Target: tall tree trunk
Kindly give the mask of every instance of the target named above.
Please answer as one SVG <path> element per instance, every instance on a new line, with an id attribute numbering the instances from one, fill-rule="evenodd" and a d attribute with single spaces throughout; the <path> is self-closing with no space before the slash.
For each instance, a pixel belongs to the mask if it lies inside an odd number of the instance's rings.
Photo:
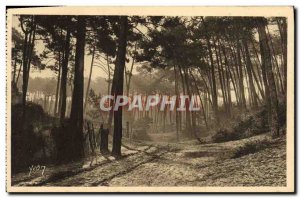
<path id="1" fill-rule="evenodd" d="M 25 32 L 25 37 L 23 47 L 23 76 L 22 93 L 23 94 L 22 97 L 23 113 L 23 120 L 25 117 L 26 110 L 25 112 L 26 104 L 26 99 L 27 85 L 28 81 L 27 83 L 27 77 L 26 79 L 27 75 L 26 76 L 27 72 L 27 56 L 28 40 L 27 42 L 28 38 L 28 33 Z"/>
<path id="2" fill-rule="evenodd" d="M 232 110 L 232 106 L 231 91 L 230 82 L 230 78 L 232 79 L 232 83 L 235 90 L 235 84 L 232 78 L 231 72 L 229 67 L 228 60 L 226 55 L 226 51 L 224 45 L 223 45 L 221 49 L 223 53 L 225 66 L 226 81 L 226 85 L 228 98 L 228 112 L 231 117 Z"/>
<path id="3" fill-rule="evenodd" d="M 276 66 L 277 71 L 277 75 L 279 80 L 279 84 L 281 89 L 281 93 L 283 93 L 284 95 L 285 90 L 282 80 L 281 72 L 280 71 L 278 61 L 276 55 L 276 54 L 273 43 L 271 34 L 270 34 L 268 26 L 266 26 L 267 32 L 267 37 L 268 35 L 267 39 L 269 40 L 270 47 L 271 47 L 270 49 L 272 56 L 274 64 L 275 68 Z"/>
<path id="4" fill-rule="evenodd" d="M 190 134 L 187 135 L 191 135 L 193 134 L 188 132 L 191 132 L 191 124 L 190 113 L 187 109 L 185 112 L 185 114 L 186 128 L 186 132 Z M 183 74 L 184 73 L 183 69 L 179 66 L 178 65 L 179 69 L 179 72 L 181 79 L 183 91 L 184 96 L 186 94 L 187 84 L 186 86 L 185 78 Z"/>
<path id="5" fill-rule="evenodd" d="M 283 39 L 282 37 L 283 45 L 283 66 L 284 70 L 283 68 L 284 74 L 284 89 L 286 90 L 287 88 L 287 23 L 286 18 L 283 18 L 282 29 L 282 35 Z M 286 91 L 284 92 L 286 93 Z"/>
<path id="6" fill-rule="evenodd" d="M 23 94 L 22 96 L 23 114 L 23 121 L 25 121 L 26 115 L 26 98 L 28 86 L 29 77 L 31 61 L 32 56 L 34 48 L 35 41 L 36 25 L 35 19 L 33 15 L 31 19 L 32 26 L 29 31 L 25 31 L 22 24 L 21 25 L 22 29 L 25 34 L 25 37 L 23 51 L 23 81 L 22 90 Z"/>
<path id="7" fill-rule="evenodd" d="M 63 55 L 61 55 L 61 50 L 59 50 L 58 53 L 58 71 L 57 82 L 55 102 L 54 112 L 55 116 L 59 115 L 60 114 L 61 100 L 61 74 L 63 58 L 61 58 L 65 56 Z M 60 29 L 60 35 L 62 38 L 63 34 L 63 30 L 61 29 Z"/>
<path id="8" fill-rule="evenodd" d="M 73 141 L 72 152 L 74 153 L 70 153 L 73 159 L 79 159 L 84 156 L 83 139 L 83 88 L 84 80 L 83 76 L 84 72 L 84 62 L 85 42 L 86 24 L 84 16 L 78 16 L 77 26 L 76 43 L 75 65 L 74 84 L 72 99 L 72 103 L 70 117 L 70 126 L 72 127 L 73 131 L 72 137 Z"/>
<path id="9" fill-rule="evenodd" d="M 108 55 L 106 56 L 107 64 L 108 77 L 107 84 L 108 82 L 107 93 L 109 96 L 111 89 L 110 85 L 111 87 L 111 71 L 109 63 L 109 56 Z"/>
<path id="10" fill-rule="evenodd" d="M 253 102 L 253 106 L 256 107 L 258 106 L 258 97 L 255 88 L 253 80 L 253 76 L 251 70 L 251 69 L 253 66 L 251 61 L 250 54 L 248 48 L 248 46 L 246 38 L 242 38 L 242 41 L 244 46 L 246 62 L 246 67 L 249 81 L 250 91 L 251 97 Z"/>
<path id="11" fill-rule="evenodd" d="M 192 94 L 190 88 L 191 87 L 187 85 L 191 85 L 190 84 L 187 68 L 183 68 L 184 75 L 184 79 L 186 86 L 186 90 L 189 97 L 189 99 L 187 103 L 186 104 L 186 109 L 187 117 L 190 117 L 188 118 L 190 119 L 186 120 L 190 122 L 189 126 L 191 124 L 190 128 L 191 132 L 191 136 L 197 137 L 196 130 L 195 132 L 196 127 L 195 118 L 195 112 L 189 110 L 189 106 L 191 102 Z"/>
<path id="12" fill-rule="evenodd" d="M 54 111 L 54 115 L 56 115 L 58 111 L 58 104 L 59 98 L 60 88 L 61 80 L 60 82 L 61 78 L 61 54 L 60 56 L 61 52 L 57 52 L 59 53 L 58 68 L 57 84 L 56 88 L 55 101 Z"/>
<path id="13" fill-rule="evenodd" d="M 135 56 L 133 56 L 132 59 L 132 63 L 130 69 L 128 73 L 128 79 L 126 83 L 126 95 L 129 96 L 130 86 L 132 77 L 133 67 L 135 63 Z M 137 48 L 137 43 L 135 43 L 134 53 L 136 52 Z"/>
<path id="14" fill-rule="evenodd" d="M 93 48 L 92 54 L 92 58 L 91 63 L 89 76 L 88 83 L 86 90 L 86 93 L 84 105 L 84 113 L 86 110 L 86 108 L 88 101 L 89 94 L 90 88 L 91 79 L 93 67 L 95 54 L 95 45 Z"/>
<path id="15" fill-rule="evenodd" d="M 221 63 L 222 61 L 217 49 L 217 46 L 215 41 L 213 38 L 214 49 L 216 57 L 217 65 L 217 69 L 219 76 L 220 85 L 223 98 L 223 106 L 226 110 L 227 104 L 226 95 L 225 93 L 223 78 L 221 70 L 222 70 L 221 67 L 222 63 Z"/>
<path id="16" fill-rule="evenodd" d="M 15 86 L 16 83 L 16 76 L 17 70 L 16 72 L 17 68 L 17 57 L 14 61 L 13 68 L 13 77 L 12 81 Z"/>
<path id="17" fill-rule="evenodd" d="M 196 79 L 192 73 L 192 71 L 190 71 L 190 74 L 194 82 L 197 93 L 199 97 L 202 110 L 203 114 L 204 122 L 205 120 L 206 129 L 208 129 L 208 125 L 207 121 L 206 114 L 203 102 L 201 97 L 201 93 L 197 85 Z"/>
<path id="18" fill-rule="evenodd" d="M 179 140 L 179 121 L 180 117 L 179 116 L 179 112 L 177 111 L 178 105 L 178 99 L 179 95 L 178 86 L 178 80 L 176 66 L 174 66 L 174 70 L 175 82 L 175 91 L 176 97 L 175 108 L 176 124 L 175 122 L 176 126 L 176 137 L 178 143 Z"/>
<path id="19" fill-rule="evenodd" d="M 204 86 L 208 95 L 210 96 L 210 89 L 207 82 L 206 81 L 206 80 L 202 74 L 201 71 L 201 70 L 198 66 L 197 70 L 198 68 L 198 72 L 201 78 L 204 83 L 205 86 Z M 208 97 L 208 101 L 212 107 L 212 102 L 211 97 Z"/>
<path id="20" fill-rule="evenodd" d="M 257 49 L 256 49 L 254 41 L 251 38 L 251 42 L 255 56 L 256 56 L 257 64 L 255 64 L 257 69 L 258 76 L 261 87 L 262 90 L 263 88 L 263 84 L 264 86 L 262 75 L 260 75 L 262 67 L 261 62 L 258 55 Z M 254 67 L 253 69 L 253 73 L 255 73 L 254 71 Z M 263 98 L 265 97 L 262 94 Z"/>
<path id="21" fill-rule="evenodd" d="M 205 38 L 208 49 L 210 62 L 210 68 L 212 83 L 212 93 L 211 91 L 212 97 L 213 108 L 215 119 L 216 119 L 216 123 L 219 123 L 218 103 L 218 99 L 217 90 L 216 82 L 215 71 L 213 59 L 212 50 L 210 42 L 208 33 L 206 28 L 206 23 L 203 17 L 202 16 L 202 21 L 205 28 Z"/>
<path id="22" fill-rule="evenodd" d="M 267 22 L 265 18 L 258 17 L 257 22 L 259 38 L 261 53 L 262 66 L 265 70 L 268 84 L 265 84 L 265 88 L 269 90 L 268 93 L 269 102 L 270 104 L 268 105 L 269 111 L 269 118 L 270 124 L 269 122 L 270 128 L 271 130 L 274 135 L 279 136 L 279 120 L 278 105 L 278 101 L 277 97 L 276 86 L 273 71 L 272 72 L 271 53 L 269 47 L 267 36 L 265 28 Z"/>
<path id="23" fill-rule="evenodd" d="M 238 79 L 239 81 L 240 95 L 242 108 L 246 109 L 246 102 L 244 90 L 245 90 L 244 85 L 244 78 L 242 65 L 241 58 L 241 54 L 240 56 L 241 51 L 241 47 L 239 42 L 239 38 L 237 38 L 237 43 L 236 41 L 237 49 L 237 59 L 239 74 Z"/>
<path id="24" fill-rule="evenodd" d="M 16 85 L 18 85 L 18 83 L 20 75 L 22 68 L 22 61 L 21 61 L 18 72 L 16 80 Z"/>
<path id="25" fill-rule="evenodd" d="M 115 101 L 117 97 L 118 96 L 122 96 L 123 94 L 124 73 L 126 54 L 127 39 L 128 27 L 127 16 L 121 16 L 120 19 L 120 31 L 118 40 L 118 44 L 117 59 L 114 77 L 115 82 L 117 82 L 115 88 Z M 118 110 L 114 112 L 114 126 L 113 143 L 112 154 L 115 156 L 121 156 L 121 152 L 122 130 L 122 107 L 118 107 L 120 108 Z"/>
<path id="26" fill-rule="evenodd" d="M 242 101 L 240 92 L 239 77 L 238 65 L 236 56 L 234 51 L 230 45 L 230 52 L 231 62 L 235 63 L 233 64 L 233 68 L 231 74 L 232 72 L 231 76 L 232 80 L 236 86 L 235 92 L 237 104 L 239 106 L 241 106 Z"/>
<path id="27" fill-rule="evenodd" d="M 60 118 L 61 125 L 64 120 L 66 112 L 66 98 L 67 92 L 66 94 L 67 88 L 66 90 L 67 83 L 68 65 L 69 56 L 70 44 L 70 31 L 68 27 L 67 31 L 65 44 L 64 49 L 65 53 L 64 54 L 64 58 L 62 64 L 61 82 L 60 91 L 61 89 L 61 101 Z"/>

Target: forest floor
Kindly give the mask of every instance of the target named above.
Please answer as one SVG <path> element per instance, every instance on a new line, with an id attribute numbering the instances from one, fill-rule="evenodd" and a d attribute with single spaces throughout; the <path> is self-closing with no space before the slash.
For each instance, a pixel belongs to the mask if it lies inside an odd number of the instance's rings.
<path id="1" fill-rule="evenodd" d="M 268 138 L 268 133 L 245 139 L 220 143 L 211 143 L 201 144 L 196 140 L 177 143 L 172 143 L 134 142 L 124 141 L 124 147 L 122 147 L 122 158 L 116 159 L 110 155 L 104 156 L 98 153 L 93 157 L 88 157 L 84 161 L 62 165 L 47 166 L 43 175 L 38 171 L 32 172 L 29 177 L 29 171 L 16 174 L 12 176 L 12 185 L 17 186 L 286 186 L 286 142 L 281 139 L 272 140 L 272 144 L 265 148 L 254 153 L 235 158 L 233 156 L 237 149 L 245 144 Z"/>

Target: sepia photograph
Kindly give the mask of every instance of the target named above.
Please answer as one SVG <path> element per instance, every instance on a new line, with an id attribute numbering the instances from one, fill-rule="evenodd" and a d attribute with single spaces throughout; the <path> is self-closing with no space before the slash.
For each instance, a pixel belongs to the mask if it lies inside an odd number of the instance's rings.
<path id="1" fill-rule="evenodd" d="M 294 125 L 294 7 L 288 7 L 70 7 L 7 8 L 6 29 L 7 54 L 6 69 L 7 73 L 6 152 L 7 192 L 230 192 L 295 192 Z"/>

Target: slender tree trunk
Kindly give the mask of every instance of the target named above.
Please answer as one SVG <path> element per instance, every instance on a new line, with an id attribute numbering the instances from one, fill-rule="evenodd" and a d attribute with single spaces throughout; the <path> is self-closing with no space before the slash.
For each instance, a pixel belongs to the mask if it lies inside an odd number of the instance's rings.
<path id="1" fill-rule="evenodd" d="M 255 88 L 253 80 L 253 78 L 252 74 L 251 69 L 253 66 L 251 61 L 250 54 L 248 48 L 247 40 L 244 37 L 242 40 L 244 46 L 246 62 L 246 67 L 249 81 L 250 91 L 251 96 L 253 103 L 253 105 L 256 109 L 258 106 L 258 97 Z"/>
<path id="2" fill-rule="evenodd" d="M 121 16 L 120 19 L 120 32 L 118 40 L 118 44 L 117 59 L 114 78 L 114 81 L 116 77 L 117 83 L 115 87 L 115 101 L 118 95 L 119 96 L 123 95 L 123 90 L 124 72 L 126 55 L 127 37 L 128 29 L 127 25 L 128 26 L 127 16 Z M 121 152 L 122 130 L 122 107 L 118 107 L 120 108 L 118 110 L 114 112 L 114 126 L 113 143 L 112 154 L 115 156 L 121 156 Z"/>
<path id="3" fill-rule="evenodd" d="M 22 90 L 23 94 L 22 96 L 23 114 L 23 121 L 25 121 L 26 115 L 26 98 L 28 85 L 30 69 L 32 55 L 34 47 L 35 39 L 36 26 L 35 19 L 32 15 L 32 26 L 30 32 L 27 32 L 22 28 L 25 34 L 25 37 L 23 49 L 23 81 Z"/>
<path id="4" fill-rule="evenodd" d="M 174 66 L 174 70 L 175 82 L 175 91 L 176 97 L 175 108 L 176 124 L 175 122 L 176 126 L 176 133 L 177 143 L 179 140 L 179 121 L 180 117 L 179 116 L 179 112 L 177 111 L 178 105 L 178 99 L 179 95 L 178 86 L 178 80 L 176 66 Z"/>
<path id="5" fill-rule="evenodd" d="M 238 37 L 237 39 L 237 59 L 239 74 L 238 79 L 239 81 L 240 95 L 242 108 L 246 109 L 246 102 L 244 90 L 245 90 L 244 85 L 244 81 L 243 70 L 241 60 L 241 56 L 240 54 L 241 48 Z"/>
<path id="6" fill-rule="evenodd" d="M 192 126 L 191 128 L 191 122 L 190 113 L 189 111 L 185 111 L 185 115 L 186 129 L 186 133 L 187 131 L 188 135 L 192 135 L 191 130 Z M 179 72 L 181 79 L 183 91 L 184 96 L 186 93 L 186 84 L 184 74 L 183 76 L 184 71 L 182 71 L 183 69 L 179 66 L 178 66 L 179 68 Z M 186 105 L 186 100 L 185 103 Z"/>
<path id="7" fill-rule="evenodd" d="M 60 115 L 61 105 L 61 101 L 62 97 L 61 92 L 61 76 L 62 64 L 64 57 L 64 52 L 63 55 L 60 49 L 58 52 L 58 74 L 57 81 L 56 94 L 55 103 L 54 112 L 55 116 Z M 63 30 L 61 29 L 60 29 L 60 35 L 62 38 L 63 34 Z"/>
<path id="8" fill-rule="evenodd" d="M 220 51 L 217 46 L 215 42 L 214 40 L 214 43 L 215 51 L 217 62 L 219 78 L 221 89 L 222 94 L 223 98 L 223 106 L 226 112 L 228 113 L 228 109 L 227 94 L 225 87 L 224 72 L 223 73 L 222 57 Z"/>
<path id="9" fill-rule="evenodd" d="M 58 64 L 59 68 L 58 69 L 57 84 L 56 88 L 55 101 L 54 111 L 54 115 L 56 115 L 58 111 L 58 105 L 59 97 L 60 87 L 61 71 L 61 52 L 59 52 L 59 57 Z"/>
<path id="10" fill-rule="evenodd" d="M 265 97 L 265 95 L 262 87 L 263 87 L 262 81 L 261 83 L 260 80 L 257 76 L 255 72 L 254 67 L 253 67 L 251 68 L 250 68 L 253 75 L 253 77 L 254 79 L 260 94 L 263 100 Z M 261 76 L 259 72 L 259 70 L 257 71 L 259 76 Z"/>
<path id="11" fill-rule="evenodd" d="M 263 89 L 263 85 L 264 85 L 263 81 L 262 74 L 261 75 L 259 74 L 263 72 L 261 71 L 262 65 L 258 55 L 257 49 L 256 49 L 254 41 L 251 39 L 252 42 L 251 42 L 253 49 L 254 52 L 256 57 L 257 62 L 256 66 L 258 74 L 259 81 L 262 89 Z M 255 74 L 254 70 L 253 68 L 253 71 Z"/>
<path id="12" fill-rule="evenodd" d="M 269 118 L 270 124 L 269 122 L 270 128 L 271 130 L 274 135 L 279 136 L 279 120 L 278 105 L 278 101 L 277 97 L 276 86 L 273 71 L 272 72 L 271 53 L 269 47 L 267 36 L 265 28 L 266 28 L 266 24 L 267 22 L 265 18 L 264 18 L 259 17 L 257 21 L 258 30 L 261 53 L 262 66 L 265 70 L 268 83 L 269 84 L 265 84 L 265 87 L 269 89 L 269 101 L 267 102 L 271 103 L 268 105 L 269 111 Z"/>
<path id="13" fill-rule="evenodd" d="M 283 63 L 284 79 L 284 84 L 283 82 L 285 90 L 286 90 L 287 86 L 287 23 L 286 18 L 281 19 L 283 20 L 282 25 L 282 38 L 283 36 L 282 40 L 283 44 L 282 43 L 283 47 Z"/>
<path id="14" fill-rule="evenodd" d="M 208 129 L 208 125 L 206 115 L 205 110 L 201 96 L 200 90 L 199 89 L 197 85 L 196 79 L 195 78 L 191 71 L 190 70 L 190 74 L 194 82 L 195 86 L 197 92 L 199 97 L 202 110 L 203 114 L 203 116 L 205 123 L 207 129 Z"/>
<path id="15" fill-rule="evenodd" d="M 198 72 L 200 76 L 204 83 L 206 91 L 208 95 L 212 95 L 210 93 L 210 89 L 207 82 L 206 81 L 206 80 L 202 74 L 200 68 L 196 68 L 198 69 Z M 211 97 L 208 97 L 208 101 L 212 107 L 212 102 Z"/>
<path id="16" fill-rule="evenodd" d="M 13 84 L 16 84 L 16 76 L 17 70 L 16 72 L 17 68 L 17 59 L 14 60 L 13 69 L 13 81 L 12 79 Z"/>
<path id="17" fill-rule="evenodd" d="M 184 81 L 186 85 L 186 90 L 189 97 L 189 99 L 187 103 L 186 104 L 186 111 L 188 119 L 186 120 L 190 122 L 189 125 L 191 125 L 190 128 L 191 136 L 197 137 L 195 129 L 196 127 L 195 121 L 195 117 L 194 112 L 189 110 L 189 106 L 191 101 L 192 94 L 190 88 L 190 83 L 187 69 L 185 68 L 183 69 L 184 75 Z"/>
<path id="18" fill-rule="evenodd" d="M 132 77 L 133 67 L 135 63 L 135 58 L 133 55 L 132 59 L 132 63 L 128 74 L 128 79 L 126 83 L 126 92 L 127 96 L 129 96 L 130 86 Z M 137 49 L 137 45 L 135 42 L 135 46 L 134 53 L 135 53 Z"/>
<path id="19" fill-rule="evenodd" d="M 277 71 L 277 75 L 279 79 L 279 84 L 281 89 L 281 93 L 285 93 L 285 90 L 282 80 L 281 72 L 280 71 L 278 62 L 276 57 L 276 53 L 274 47 L 271 35 L 269 31 L 268 25 L 267 27 L 266 25 L 267 33 L 267 37 L 268 35 L 267 39 L 269 40 L 270 48 L 271 46 L 270 50 L 273 58 L 274 66 L 276 67 Z"/>
<path id="20" fill-rule="evenodd" d="M 25 37 L 23 47 L 23 77 L 22 92 L 23 96 L 22 94 L 23 113 L 23 118 L 25 118 L 25 116 L 26 110 L 25 112 L 26 104 L 26 99 L 27 85 L 28 81 L 27 83 L 27 56 L 28 40 L 27 42 L 28 38 L 28 33 L 25 33 Z"/>
<path id="21" fill-rule="evenodd" d="M 70 44 L 70 31 L 71 30 L 67 29 L 66 39 L 64 49 L 65 47 L 64 58 L 62 64 L 61 82 L 60 90 L 61 92 L 61 101 L 60 118 L 60 123 L 62 124 L 63 120 L 64 122 L 66 111 L 66 105 L 67 87 L 67 83 L 68 65 L 69 56 Z"/>
<path id="22" fill-rule="evenodd" d="M 18 72 L 16 80 L 16 85 L 18 85 L 18 83 L 20 75 L 22 68 L 22 62 L 21 62 Z"/>
<path id="23" fill-rule="evenodd" d="M 226 51 L 224 46 L 222 46 L 222 50 L 224 58 L 225 66 L 226 80 L 226 84 L 228 99 L 228 109 L 229 107 L 228 111 L 230 112 L 228 112 L 231 117 L 232 109 L 232 105 L 231 92 L 230 81 L 230 77 L 232 80 L 231 72 L 229 67 L 228 60 L 226 55 Z M 233 79 L 232 82 L 234 89 L 236 89 L 235 86 Z"/>
<path id="24" fill-rule="evenodd" d="M 237 105 L 240 106 L 242 106 L 242 101 L 240 91 L 239 76 L 239 72 L 238 67 L 237 58 L 235 54 L 235 53 L 231 47 L 230 45 L 231 62 L 232 61 L 234 63 L 232 71 L 231 79 L 232 77 L 232 82 L 236 82 L 234 83 L 236 86 L 235 93 L 237 101 Z"/>
<path id="25" fill-rule="evenodd" d="M 106 61 L 107 59 L 107 64 L 108 76 L 108 80 L 107 81 L 108 85 L 107 94 L 109 95 L 111 90 L 111 86 L 110 88 L 111 84 L 111 71 L 109 63 L 109 58 L 107 54 Z"/>
<path id="26" fill-rule="evenodd" d="M 88 101 L 89 94 L 90 88 L 91 79 L 93 67 L 94 62 L 95 52 L 96 50 L 94 45 L 92 53 L 92 58 L 91 63 L 89 76 L 88 83 L 86 90 L 86 93 L 84 105 L 84 113 L 86 110 L 86 108 Z"/>
<path id="27" fill-rule="evenodd" d="M 214 66 L 213 57 L 211 46 L 208 33 L 206 29 L 206 22 L 205 22 L 203 17 L 202 16 L 202 21 L 204 25 L 205 29 L 205 38 L 208 49 L 209 56 L 210 62 L 210 68 L 212 83 L 212 93 L 211 91 L 212 97 L 213 108 L 215 119 L 216 119 L 216 123 L 219 123 L 218 103 L 217 88 L 216 83 L 215 70 Z"/>

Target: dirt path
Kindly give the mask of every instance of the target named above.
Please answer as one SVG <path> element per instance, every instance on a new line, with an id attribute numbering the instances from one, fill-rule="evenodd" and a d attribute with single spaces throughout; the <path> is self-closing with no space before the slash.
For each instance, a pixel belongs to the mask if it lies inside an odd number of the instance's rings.
<path id="1" fill-rule="evenodd" d="M 286 186 L 286 172 L 285 145 L 281 143 L 275 147 L 266 149 L 260 152 L 248 155 L 235 159 L 227 158 L 230 152 L 230 150 L 218 148 L 220 151 L 212 152 L 204 151 L 208 148 L 217 149 L 217 147 L 203 147 L 203 150 L 198 152 L 184 150 L 175 152 L 169 152 L 150 162 L 142 165 L 138 167 L 129 173 L 113 179 L 107 183 L 110 186 L 195 186 Z"/>
<path id="2" fill-rule="evenodd" d="M 104 157 L 99 155 L 97 159 L 97 163 L 90 164 L 90 160 L 73 167 L 68 166 L 64 167 L 54 167 L 41 177 L 33 177 L 29 178 L 24 174 L 16 175 L 13 179 L 14 184 L 20 186 L 42 185 L 45 186 L 259 186 L 284 186 L 286 181 L 285 174 L 285 144 L 281 142 L 272 147 L 256 153 L 248 155 L 235 159 L 231 159 L 234 149 L 250 141 L 255 141 L 265 137 L 261 135 L 243 140 L 214 144 L 200 144 L 196 141 L 168 144 L 160 143 L 156 145 L 130 145 L 123 148 L 123 157 L 117 160 L 112 157 Z"/>

